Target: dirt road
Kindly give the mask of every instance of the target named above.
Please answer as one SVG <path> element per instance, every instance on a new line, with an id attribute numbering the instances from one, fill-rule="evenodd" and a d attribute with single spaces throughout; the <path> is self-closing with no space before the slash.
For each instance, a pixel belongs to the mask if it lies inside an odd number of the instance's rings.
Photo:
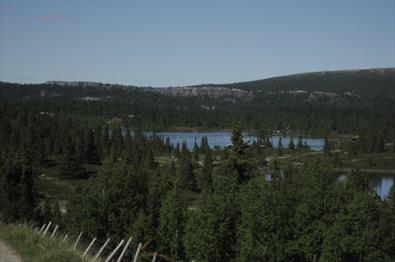
<path id="1" fill-rule="evenodd" d="M 345 172 L 349 173 L 353 172 L 368 173 L 382 174 L 395 175 L 395 170 L 393 169 L 377 169 L 359 168 L 336 168 L 333 170 L 340 172 Z"/>
<path id="2" fill-rule="evenodd" d="M 13 250 L 1 240 L 0 241 L 0 261 L 3 262 L 22 262 L 22 260 L 17 254 L 14 250 Z"/>

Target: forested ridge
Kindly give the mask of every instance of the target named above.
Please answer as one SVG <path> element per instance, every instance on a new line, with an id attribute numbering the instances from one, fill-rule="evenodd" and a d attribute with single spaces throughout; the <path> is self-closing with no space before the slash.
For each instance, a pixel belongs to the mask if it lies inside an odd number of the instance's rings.
<path id="1" fill-rule="evenodd" d="M 172 95 L 165 92 L 157 92 L 155 88 L 144 88 L 88 82 L 50 82 L 42 84 L 24 84 L 0 83 L 1 102 L 7 104 L 11 103 L 16 106 L 27 104 L 34 111 L 79 116 L 103 122 L 115 118 L 122 121 L 122 125 L 150 130 L 198 129 L 202 130 L 223 129 L 230 129 L 234 119 L 242 119 L 244 129 L 267 132 L 274 130 L 286 130 L 306 135 L 325 135 L 329 132 L 344 133 L 356 133 L 370 129 L 388 132 L 394 131 L 395 107 L 395 69 L 372 69 L 370 70 L 340 71 L 294 75 L 250 82 L 222 85 L 222 88 L 253 90 L 246 94 L 239 96 L 226 93 L 223 97 L 217 89 L 214 94 L 193 92 L 186 86 L 188 95 L 182 96 L 183 92 Z M 197 91 L 204 86 L 196 86 Z M 211 85 L 205 85 L 208 90 Z"/>
<path id="2" fill-rule="evenodd" d="M 233 88 L 237 88 L 250 91 L 271 91 L 273 92 L 281 90 L 286 91 L 297 91 L 301 90 L 310 91 L 318 91 L 338 93 L 350 92 L 354 92 L 359 95 L 364 97 L 375 96 L 384 96 L 389 95 L 394 97 L 395 75 L 395 68 L 382 68 L 380 69 L 343 70 L 333 71 L 327 71 L 295 74 L 253 81 L 236 83 L 224 85 L 226 87 Z"/>
<path id="3" fill-rule="evenodd" d="M 56 83 L 27 85 L 0 83 L 0 220 L 7 223 L 34 221 L 42 224 L 50 220 L 76 235 L 82 231 L 87 239 L 97 238 L 97 242 L 101 244 L 109 237 L 115 242 L 133 235 L 132 246 L 144 243 L 141 261 L 151 261 L 150 254 L 157 250 L 164 261 L 395 261 L 395 191 L 394 186 L 386 199 L 381 200 L 369 184 L 369 175 L 356 172 L 343 181 L 334 167 L 342 167 L 360 156 L 367 156 L 373 167 L 377 159 L 395 156 L 395 108 L 392 97 L 387 94 L 361 98 L 347 95 L 338 101 L 326 96 L 309 99 L 310 94 L 300 94 L 307 99 L 285 93 L 258 95 L 248 98 L 170 96 L 134 87 L 76 84 L 75 86 Z M 168 129 L 232 129 L 232 146 L 220 149 L 210 148 L 206 137 L 196 143 L 190 151 L 185 143 L 172 145 L 169 140 L 155 136 L 147 137 L 143 132 Z M 323 152 L 311 152 L 299 138 L 304 135 L 318 135 L 326 138 Z M 287 149 L 280 142 L 275 149 L 267 137 L 276 130 L 294 136 Z M 249 145 L 242 140 L 242 130 L 251 130 L 257 134 L 259 140 Z M 298 158 L 309 157 L 305 162 Z"/>

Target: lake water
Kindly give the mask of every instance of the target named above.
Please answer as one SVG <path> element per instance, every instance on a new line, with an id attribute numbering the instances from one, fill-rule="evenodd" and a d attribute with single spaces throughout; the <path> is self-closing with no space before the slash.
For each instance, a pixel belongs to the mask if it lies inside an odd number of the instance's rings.
<path id="1" fill-rule="evenodd" d="M 169 138 L 171 144 L 176 145 L 177 143 L 181 144 L 185 141 L 187 145 L 188 149 L 192 150 L 195 142 L 195 140 L 199 146 L 202 137 L 207 137 L 210 148 L 218 147 L 222 148 L 231 145 L 231 131 L 213 131 L 209 132 L 145 132 L 145 135 L 149 137 L 154 135 L 162 137 L 164 139 Z M 372 176 L 369 180 L 370 187 L 375 190 L 381 199 L 385 199 L 388 195 L 395 181 L 395 176 Z M 302 138 L 302 143 L 306 143 L 311 149 L 311 150 L 318 151 L 322 150 L 324 143 L 324 138 Z M 290 140 L 289 136 L 271 136 L 270 139 L 274 147 L 278 147 L 279 139 L 281 138 L 283 147 L 288 147 Z M 244 132 L 243 135 L 244 142 L 251 143 L 257 140 L 255 135 Z M 347 176 L 341 175 L 338 180 L 345 180 Z M 298 138 L 294 138 L 294 143 L 298 143 Z"/>
<path id="2" fill-rule="evenodd" d="M 369 179 L 369 185 L 370 183 L 372 187 L 380 197 L 382 200 L 386 198 L 389 194 L 391 189 L 394 184 L 395 178 L 395 176 L 383 176 L 379 177 L 373 177 Z"/>
<path id="3" fill-rule="evenodd" d="M 163 139 L 169 138 L 171 144 L 175 145 L 178 143 L 180 144 L 185 141 L 187 145 L 188 149 L 192 150 L 195 142 L 195 140 L 199 146 L 202 137 L 207 137 L 210 148 L 218 147 L 222 148 L 231 144 L 231 137 L 232 133 L 229 131 L 215 131 L 211 132 L 156 132 L 155 135 L 159 136 L 165 138 Z M 322 150 L 324 143 L 324 139 L 320 138 L 302 138 L 302 142 L 307 144 L 312 150 L 317 151 Z M 248 143 L 252 143 L 252 142 L 257 140 L 256 136 L 245 132 L 243 134 L 243 140 Z M 271 136 L 270 139 L 274 147 L 278 147 L 280 136 Z M 282 142 L 283 147 L 287 147 L 290 141 L 290 137 L 286 136 L 281 136 Z M 152 136 L 154 132 L 146 132 L 145 134 L 148 136 Z M 298 138 L 294 138 L 295 145 L 298 141 Z"/>
<path id="4" fill-rule="evenodd" d="M 182 142 L 186 141 L 188 149 L 192 150 L 195 142 L 195 140 L 199 146 L 202 137 L 207 137 L 210 148 L 218 147 L 222 148 L 231 144 L 231 132 L 227 131 L 215 131 L 211 132 L 157 132 L 154 134 L 165 139 L 169 138 L 171 143 L 175 146 L 178 142 L 181 146 Z M 369 179 L 369 184 L 372 189 L 374 189 L 381 199 L 385 199 L 388 195 L 395 182 L 395 176 L 371 176 Z M 312 150 L 317 151 L 322 150 L 324 143 L 324 139 L 320 138 L 302 138 L 302 143 L 306 143 Z M 257 137 L 244 131 L 243 136 L 244 142 L 251 143 L 257 139 Z M 270 139 L 274 147 L 278 147 L 280 136 L 271 136 Z M 283 147 L 288 147 L 290 140 L 290 136 L 281 136 Z M 146 136 L 152 136 L 154 132 L 146 132 Z M 342 176 L 338 179 L 343 180 L 347 178 Z M 297 143 L 298 138 L 294 138 L 294 143 Z"/>
<path id="5" fill-rule="evenodd" d="M 375 191 L 380 198 L 382 200 L 386 199 L 388 196 L 392 187 L 394 186 L 395 180 L 395 176 L 383 175 L 381 176 L 375 175 L 373 176 L 369 176 L 368 181 L 369 187 Z M 340 175 L 339 178 L 340 181 L 344 181 L 347 179 L 347 175 Z"/>

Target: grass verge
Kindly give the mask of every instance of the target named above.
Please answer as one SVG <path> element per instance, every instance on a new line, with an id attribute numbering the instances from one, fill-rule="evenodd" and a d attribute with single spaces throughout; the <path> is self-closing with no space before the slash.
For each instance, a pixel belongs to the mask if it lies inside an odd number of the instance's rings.
<path id="1" fill-rule="evenodd" d="M 0 224 L 0 239 L 4 241 L 18 253 L 24 261 L 39 262 L 50 262 L 54 261 L 61 262 L 74 262 L 85 261 L 80 258 L 80 253 L 72 250 L 59 239 L 52 239 L 43 236 L 34 231 L 26 225 L 17 226 Z"/>

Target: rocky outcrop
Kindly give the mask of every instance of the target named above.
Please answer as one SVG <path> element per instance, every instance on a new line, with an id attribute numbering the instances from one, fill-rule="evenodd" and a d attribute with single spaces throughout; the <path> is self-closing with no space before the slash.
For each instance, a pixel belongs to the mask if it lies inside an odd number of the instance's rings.
<path id="1" fill-rule="evenodd" d="M 254 96 L 253 92 L 246 91 L 238 89 L 233 88 L 229 88 L 214 86 L 199 86 L 197 87 L 178 87 L 158 88 L 154 88 L 150 89 L 151 91 L 166 95 L 174 96 L 195 97 L 205 97 L 216 98 L 229 97 L 241 99 L 250 99 Z"/>

